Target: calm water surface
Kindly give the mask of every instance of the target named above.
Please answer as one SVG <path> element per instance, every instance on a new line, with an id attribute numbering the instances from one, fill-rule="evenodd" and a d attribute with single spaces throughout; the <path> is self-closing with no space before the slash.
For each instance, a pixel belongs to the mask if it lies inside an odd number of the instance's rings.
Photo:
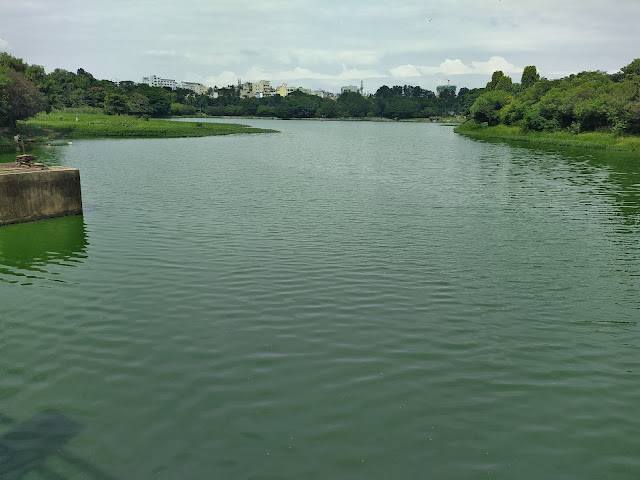
<path id="1" fill-rule="evenodd" d="M 640 171 L 638 158 L 617 154 L 476 142 L 453 134 L 451 127 L 423 124 L 247 120 L 248 124 L 281 130 L 278 134 L 181 139 L 81 141 L 41 152 L 42 160 L 81 169 L 85 215 L 0 228 L 0 473 L 10 479 L 542 479 L 640 478 Z"/>

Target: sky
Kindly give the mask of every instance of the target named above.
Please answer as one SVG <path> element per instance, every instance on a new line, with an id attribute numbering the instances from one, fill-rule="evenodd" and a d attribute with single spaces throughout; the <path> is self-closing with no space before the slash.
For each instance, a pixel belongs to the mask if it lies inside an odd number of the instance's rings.
<path id="1" fill-rule="evenodd" d="M 374 93 L 381 85 L 417 85 L 435 92 L 436 86 L 446 84 L 470 88 L 485 86 L 494 71 L 501 70 L 519 83 L 524 66 L 535 65 L 542 77 L 557 78 L 587 70 L 617 71 L 640 56 L 640 0 L 261 0 L 0 0 L 0 50 L 51 71 L 58 67 L 75 73 L 80 67 L 99 79 L 141 81 L 143 76 L 151 75 L 221 87 L 247 81 L 270 80 L 273 87 L 285 82 L 290 86 L 339 92 L 341 86 L 364 84 L 364 93 Z"/>

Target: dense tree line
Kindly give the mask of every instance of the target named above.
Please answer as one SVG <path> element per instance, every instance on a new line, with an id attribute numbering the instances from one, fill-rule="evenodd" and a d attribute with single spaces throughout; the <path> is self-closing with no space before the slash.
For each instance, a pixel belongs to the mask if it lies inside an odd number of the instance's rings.
<path id="1" fill-rule="evenodd" d="M 514 84 L 502 71 L 495 72 L 481 95 L 477 99 L 470 109 L 471 117 L 477 122 L 489 125 L 518 125 L 529 131 L 551 131 L 566 130 L 576 133 L 592 131 L 604 131 L 620 133 L 640 134 L 640 59 L 637 59 L 614 74 L 608 74 L 600 71 L 579 73 L 555 80 L 541 79 L 534 65 L 524 68 L 520 84 Z"/>
<path id="2" fill-rule="evenodd" d="M 295 92 L 284 97 L 277 95 L 264 98 L 240 98 L 238 89 L 233 86 L 217 89 L 217 99 L 208 94 L 199 95 L 189 90 L 171 90 L 127 81 L 116 84 L 107 80 L 98 80 L 81 68 L 75 73 L 57 68 L 47 75 L 42 67 L 28 64 L 6 53 L 0 52 L 0 126 L 15 127 L 17 120 L 27 118 L 40 111 L 70 107 L 100 107 L 108 114 L 126 114 L 149 117 L 163 117 L 172 115 L 253 116 L 288 118 L 309 118 L 380 117 L 399 119 L 469 115 L 476 123 L 518 125 L 528 130 L 543 131 L 566 129 L 576 133 L 597 130 L 640 134 L 640 59 L 635 60 L 615 74 L 600 72 L 584 72 L 555 80 L 542 79 L 533 65 L 524 69 L 520 83 L 516 83 L 501 71 L 495 71 L 485 88 L 452 90 L 446 90 L 437 95 L 418 86 L 382 86 L 374 94 L 364 96 L 354 92 L 345 92 L 336 100 Z"/>
<path id="3" fill-rule="evenodd" d="M 457 97 L 454 92 L 438 97 L 432 92 L 417 86 L 383 86 L 373 95 L 364 96 L 354 92 L 343 93 L 337 100 L 323 98 L 301 92 L 294 92 L 284 97 L 277 95 L 260 99 L 252 98 L 241 99 L 237 88 L 233 86 L 216 89 L 218 97 L 207 94 L 198 95 L 189 90 L 171 90 L 127 81 L 116 83 L 106 80 L 99 80 L 81 68 L 74 73 L 61 69 L 56 69 L 47 75 L 41 66 L 26 64 L 20 59 L 3 52 L 0 56 L 0 125 L 14 127 L 17 120 L 27 118 L 41 111 L 55 109 L 86 107 L 102 108 L 107 114 L 127 114 L 139 116 L 164 117 L 172 115 L 253 116 L 293 118 L 385 117 L 403 119 L 421 117 L 435 117 L 467 113 L 479 92 L 462 89 Z"/>
<path id="4" fill-rule="evenodd" d="M 240 99 L 235 88 L 218 89 L 218 98 L 206 100 L 208 105 L 201 111 L 209 115 L 218 116 L 226 115 L 233 116 L 257 116 L 287 118 L 352 118 L 381 117 L 401 119 L 448 116 L 468 113 L 470 107 L 478 94 L 462 88 L 459 95 L 442 95 L 438 98 L 434 93 L 417 86 L 404 85 L 391 87 L 383 86 L 373 95 L 364 96 L 356 92 L 346 92 L 340 95 L 337 100 L 323 98 L 296 91 L 284 97 L 277 95 L 269 97 Z"/>

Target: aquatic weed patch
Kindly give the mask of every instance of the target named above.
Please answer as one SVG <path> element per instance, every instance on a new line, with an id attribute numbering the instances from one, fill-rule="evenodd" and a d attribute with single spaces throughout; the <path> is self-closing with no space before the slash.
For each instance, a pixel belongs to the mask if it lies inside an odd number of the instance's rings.
<path id="1" fill-rule="evenodd" d="M 528 142 L 553 145 L 627 151 L 640 152 L 640 137 L 603 132 L 589 132 L 576 134 L 566 131 L 547 132 L 525 131 L 521 127 L 504 125 L 488 126 L 472 122 L 468 122 L 454 129 L 455 132 L 475 139 L 514 141 Z"/>
<path id="2" fill-rule="evenodd" d="M 195 137 L 236 134 L 243 133 L 272 133 L 276 130 L 255 128 L 240 124 L 201 122 L 177 122 L 164 119 L 153 119 L 130 116 L 107 115 L 97 110 L 92 112 L 84 109 L 81 111 L 56 111 L 46 114 L 41 114 L 34 118 L 20 123 L 19 127 L 23 132 L 35 131 L 52 131 L 61 136 L 72 139 L 89 138 L 162 138 Z"/>

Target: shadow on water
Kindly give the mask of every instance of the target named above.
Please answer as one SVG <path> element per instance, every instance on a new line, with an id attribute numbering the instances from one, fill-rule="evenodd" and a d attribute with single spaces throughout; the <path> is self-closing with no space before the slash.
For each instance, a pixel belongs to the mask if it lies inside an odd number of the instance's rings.
<path id="1" fill-rule="evenodd" d="M 15 269 L 40 272 L 44 272 L 43 267 L 50 264 L 70 264 L 82 262 L 86 258 L 87 236 L 83 216 L 79 215 L 13 225 L 0 226 L 0 272 Z"/>
<path id="2" fill-rule="evenodd" d="M 547 163 L 548 175 L 554 175 L 558 173 L 552 168 L 553 162 L 560 160 L 572 175 L 567 180 L 573 183 L 581 183 L 593 187 L 590 192 L 600 195 L 605 195 L 613 199 L 621 215 L 621 224 L 625 226 L 640 225 L 640 155 L 636 152 L 630 152 L 580 147 L 569 147 L 514 141 L 505 141 L 489 139 L 481 141 L 488 143 L 507 145 L 528 152 L 522 159 L 526 159 L 526 165 L 521 165 L 529 170 L 531 166 L 529 162 L 531 158 L 553 159 L 551 163 Z M 544 170 L 546 165 L 538 165 Z"/>
<path id="3" fill-rule="evenodd" d="M 73 454 L 63 450 L 65 445 L 83 430 L 83 426 L 59 412 L 48 410 L 40 413 L 28 420 L 19 423 L 0 412 L 0 428 L 10 428 L 7 432 L 0 436 L 0 480 L 20 480 L 25 478 L 32 472 L 37 473 L 40 478 L 54 479 L 69 478 L 46 465 L 47 461 L 54 456 L 71 466 L 83 478 L 98 480 L 114 480 L 114 478 Z"/>

